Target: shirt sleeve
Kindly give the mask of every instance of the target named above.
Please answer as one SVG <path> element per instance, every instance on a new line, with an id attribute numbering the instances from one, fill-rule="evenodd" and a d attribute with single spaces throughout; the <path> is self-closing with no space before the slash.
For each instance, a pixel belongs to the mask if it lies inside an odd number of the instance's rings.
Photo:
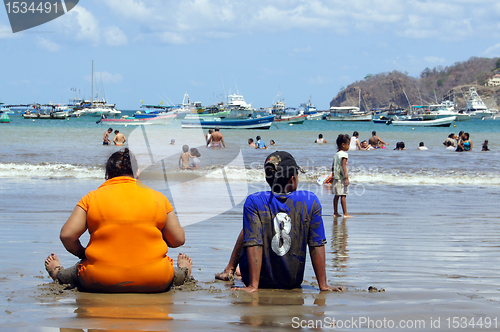
<path id="1" fill-rule="evenodd" d="M 167 214 L 173 211 L 174 210 L 173 207 L 169 201 L 168 198 L 163 195 L 165 200 L 165 205 Z"/>
<path id="2" fill-rule="evenodd" d="M 325 233 L 324 226 L 322 218 L 322 208 L 321 204 L 316 196 L 314 196 L 311 209 L 311 220 L 309 229 L 308 244 L 311 247 L 316 247 L 325 245 L 327 243 Z"/>
<path id="3" fill-rule="evenodd" d="M 88 212 L 89 206 L 90 198 L 93 193 L 93 191 L 92 191 L 88 193 L 77 203 L 77 206 L 81 207 L 84 211 Z"/>
<path id="4" fill-rule="evenodd" d="M 263 244 L 262 223 L 257 205 L 250 195 L 246 200 L 244 205 L 243 212 L 243 235 L 244 247 L 253 246 L 262 246 Z"/>

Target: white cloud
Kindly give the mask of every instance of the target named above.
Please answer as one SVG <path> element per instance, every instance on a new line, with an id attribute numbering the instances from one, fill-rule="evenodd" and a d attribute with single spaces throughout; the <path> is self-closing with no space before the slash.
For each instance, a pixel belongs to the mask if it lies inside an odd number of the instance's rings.
<path id="1" fill-rule="evenodd" d="M 79 4 L 68 13 L 55 21 L 62 25 L 61 30 L 66 34 L 73 37 L 77 41 L 84 41 L 93 46 L 99 45 L 100 41 L 100 32 L 98 20 L 86 9 Z"/>
<path id="2" fill-rule="evenodd" d="M 103 34 L 106 42 L 109 46 L 119 46 L 124 45 L 128 43 L 128 39 L 124 32 L 119 28 L 115 26 L 111 26 L 106 29 Z"/>
<path id="3" fill-rule="evenodd" d="M 493 46 L 488 48 L 483 54 L 488 57 L 500 57 L 500 43 L 497 44 Z"/>
<path id="4" fill-rule="evenodd" d="M 445 61 L 445 59 L 433 56 L 429 56 L 424 58 L 425 61 L 430 63 L 433 64 L 440 63 L 444 63 Z"/>
<path id="5" fill-rule="evenodd" d="M 52 41 L 41 37 L 37 37 L 38 39 L 38 41 L 37 45 L 41 48 L 51 52 L 57 52 L 61 50 L 61 46 L 60 46 L 56 43 Z"/>
<path id="6" fill-rule="evenodd" d="M 11 27 L 6 25 L 0 24 L 0 39 L 14 38 L 19 35 L 17 34 L 12 33 L 12 31 Z"/>

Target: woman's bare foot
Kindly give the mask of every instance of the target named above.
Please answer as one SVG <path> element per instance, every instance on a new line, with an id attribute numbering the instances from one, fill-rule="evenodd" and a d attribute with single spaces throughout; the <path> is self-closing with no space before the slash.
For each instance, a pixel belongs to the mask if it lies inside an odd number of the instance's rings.
<path id="1" fill-rule="evenodd" d="M 187 272 L 188 270 L 186 277 L 190 277 L 191 276 L 192 268 L 192 261 L 190 257 L 185 254 L 181 253 L 179 253 L 177 261 L 177 266 L 180 268 L 187 268 Z"/>
<path id="2" fill-rule="evenodd" d="M 346 213 L 344 213 L 343 218 L 350 218 L 354 216 L 352 215 L 350 215 Z"/>
<path id="3" fill-rule="evenodd" d="M 57 275 L 61 267 L 61 263 L 56 254 L 52 253 L 53 254 L 49 255 L 45 261 L 45 267 L 50 277 L 54 280 L 58 280 Z"/>
<path id="4" fill-rule="evenodd" d="M 336 213 L 332 216 L 335 218 L 342 217 L 342 215 L 337 213 Z"/>

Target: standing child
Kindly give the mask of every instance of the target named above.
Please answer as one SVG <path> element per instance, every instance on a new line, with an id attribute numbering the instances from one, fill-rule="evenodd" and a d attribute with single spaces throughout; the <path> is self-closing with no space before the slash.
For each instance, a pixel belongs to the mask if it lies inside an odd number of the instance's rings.
<path id="1" fill-rule="evenodd" d="M 332 187 L 334 195 L 333 205 L 334 207 L 334 217 L 342 216 L 338 212 L 338 203 L 340 198 L 343 211 L 343 217 L 346 218 L 353 217 L 347 213 L 346 202 L 346 196 L 348 193 L 349 180 L 347 168 L 348 155 L 347 151 L 349 150 L 350 143 L 350 139 L 348 135 L 340 134 L 337 139 L 338 152 L 335 154 L 332 167 L 333 179 L 333 187 Z"/>

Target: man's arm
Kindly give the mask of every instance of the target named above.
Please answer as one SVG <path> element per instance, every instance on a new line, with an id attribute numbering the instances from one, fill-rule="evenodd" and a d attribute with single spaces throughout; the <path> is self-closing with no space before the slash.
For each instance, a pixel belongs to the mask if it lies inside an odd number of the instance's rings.
<path id="1" fill-rule="evenodd" d="M 123 145 L 126 141 L 126 138 L 124 134 L 123 137 Z"/>
<path id="2" fill-rule="evenodd" d="M 79 239 L 82 234 L 87 230 L 87 223 L 86 219 L 87 215 L 86 211 L 79 206 L 76 206 L 73 211 L 69 218 L 66 222 L 62 227 L 60 233 L 60 239 L 67 251 L 81 259 L 85 259 L 85 249 L 82 245 Z"/>
<path id="3" fill-rule="evenodd" d="M 326 258 L 325 250 L 325 246 L 313 247 L 309 246 L 309 250 L 312 263 L 315 274 L 321 291 L 330 291 L 335 289 L 328 285 L 327 282 L 325 262 L 325 256 Z"/>
<path id="4" fill-rule="evenodd" d="M 206 147 L 208 147 L 210 144 L 212 140 L 212 136 L 211 134 L 209 139 L 208 139 Z"/>
<path id="5" fill-rule="evenodd" d="M 379 142 L 384 145 L 389 145 L 383 141 L 379 138 L 378 137 Z"/>
<path id="6" fill-rule="evenodd" d="M 251 246 L 246 248 L 247 252 L 249 268 L 249 285 L 243 288 L 235 288 L 240 289 L 250 293 L 258 291 L 258 288 L 260 279 L 260 275 L 262 264 L 262 246 L 257 245 L 255 246 Z"/>
<path id="7" fill-rule="evenodd" d="M 356 144 L 359 150 L 363 150 L 360 144 L 360 143 L 359 139 L 356 139 Z"/>
<path id="8" fill-rule="evenodd" d="M 224 148 L 225 148 L 225 143 L 222 135 L 220 139 L 221 141 Z"/>

